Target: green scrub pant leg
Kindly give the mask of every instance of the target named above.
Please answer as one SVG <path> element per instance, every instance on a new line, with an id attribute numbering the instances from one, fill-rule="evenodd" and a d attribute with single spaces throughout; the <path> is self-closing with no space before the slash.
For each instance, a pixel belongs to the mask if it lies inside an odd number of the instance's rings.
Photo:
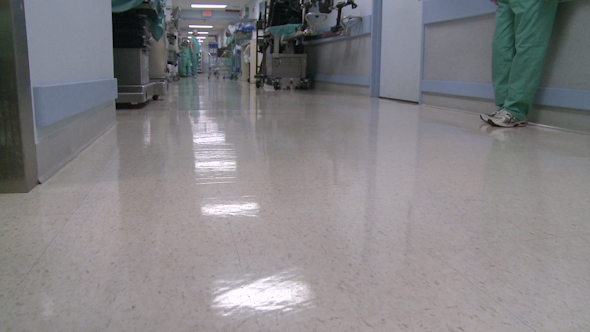
<path id="1" fill-rule="evenodd" d="M 199 55 L 197 54 L 191 54 L 192 71 L 192 75 L 197 77 L 198 73 L 199 59 Z"/>
<path id="2" fill-rule="evenodd" d="M 507 110 L 519 120 L 525 120 L 532 106 L 541 76 L 559 1 L 555 0 L 499 0 L 496 16 L 496 24 L 492 46 L 492 77 L 495 95 L 496 105 Z"/>
<path id="3" fill-rule="evenodd" d="M 179 61 L 179 72 L 180 76 L 184 77 L 189 76 L 191 72 L 190 63 L 188 56 L 182 56 Z"/>

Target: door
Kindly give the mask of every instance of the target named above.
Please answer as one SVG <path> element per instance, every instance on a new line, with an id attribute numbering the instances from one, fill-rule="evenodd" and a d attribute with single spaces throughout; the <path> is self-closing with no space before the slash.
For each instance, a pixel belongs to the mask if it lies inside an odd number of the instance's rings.
<path id="1" fill-rule="evenodd" d="M 418 102 L 420 97 L 420 83 L 422 44 L 422 1 L 414 0 L 383 0 L 382 18 L 382 26 L 381 63 L 380 84 L 380 97 Z"/>

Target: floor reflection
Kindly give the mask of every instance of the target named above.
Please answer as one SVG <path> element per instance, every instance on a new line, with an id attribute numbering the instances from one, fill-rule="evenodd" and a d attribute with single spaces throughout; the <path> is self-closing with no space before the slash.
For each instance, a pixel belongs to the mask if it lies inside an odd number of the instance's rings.
<path id="1" fill-rule="evenodd" d="M 213 303 L 213 308 L 217 310 L 224 316 L 229 316 L 238 311 L 244 309 L 253 309 L 257 311 L 270 312 L 289 312 L 307 309 L 313 307 L 313 294 L 310 288 L 303 280 L 303 278 L 297 269 L 291 269 L 277 274 L 250 282 L 245 280 L 233 281 L 222 280 L 219 283 Z"/>
<path id="2" fill-rule="evenodd" d="M 191 126 L 193 136 L 192 140 L 194 159 L 194 165 L 197 181 L 201 184 L 210 184 L 229 183 L 233 182 L 236 176 L 237 164 L 237 158 L 235 149 L 232 144 L 227 142 L 225 132 L 221 130 L 215 118 L 207 116 L 207 111 L 203 111 L 204 114 L 199 116 L 197 120 L 193 119 Z"/>
<path id="3" fill-rule="evenodd" d="M 209 198 L 204 201 L 201 209 L 202 215 L 219 216 L 235 216 L 256 217 L 260 209 L 259 203 L 255 201 L 256 197 L 254 196 L 243 196 L 245 197 L 233 198 L 220 197 L 216 198 Z"/>

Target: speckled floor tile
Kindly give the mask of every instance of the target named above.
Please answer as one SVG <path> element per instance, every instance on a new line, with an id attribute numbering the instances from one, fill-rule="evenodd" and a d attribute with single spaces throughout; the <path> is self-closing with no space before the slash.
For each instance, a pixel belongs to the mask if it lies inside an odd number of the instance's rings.
<path id="1" fill-rule="evenodd" d="M 21 283 L 26 276 L 25 274 L 0 274 L 0 312 L 5 305 L 11 301 L 13 296 L 17 289 L 19 284 Z M 1 312 L 0 317 L 4 316 Z"/>
<path id="2" fill-rule="evenodd" d="M 33 266 L 49 246 L 59 232 L 69 219 L 70 215 L 29 216 L 25 215 L 18 217 L 12 217 L 2 218 L 0 225 L 0 275 L 9 274 L 25 274 L 29 272 Z"/>
<path id="3" fill-rule="evenodd" d="M 131 214 L 113 214 L 97 215 L 75 214 L 61 231 L 33 269 L 35 271 L 87 271 L 125 269 L 141 273 L 155 269 L 162 269 L 170 272 L 193 275 L 218 271 L 228 271 L 237 273 L 239 269 L 239 262 L 227 220 L 220 218 L 202 218 L 176 217 L 168 210 L 169 214 L 147 216 Z"/>
<path id="4" fill-rule="evenodd" d="M 117 298 L 117 278 L 110 273 L 105 273 L 81 271 L 75 274 L 65 275 L 52 273 L 45 271 L 32 271 L 25 279 L 17 289 L 13 297 L 2 310 L 2 318 L 0 322 L 0 328 L 6 331 L 18 330 L 31 331 L 103 331 L 108 326 L 112 311 L 112 302 Z"/>
<path id="5" fill-rule="evenodd" d="M 283 309 L 278 305 L 276 310 L 268 310 L 260 314 L 258 319 L 262 330 L 283 331 L 313 330 L 322 331 L 343 330 L 366 331 L 417 331 L 448 330 L 465 331 L 482 329 L 493 331 L 531 331 L 528 327 L 457 273 L 445 267 L 442 262 L 422 252 L 388 254 L 387 265 L 380 264 L 385 260 L 383 256 L 376 257 L 369 254 L 369 258 L 358 256 L 337 264 L 320 266 L 302 266 L 298 269 L 287 270 L 267 279 L 288 279 L 289 282 L 277 282 L 276 287 L 290 287 L 289 297 L 279 304 L 284 304 L 288 300 L 301 303 L 292 312 Z"/>
<path id="6" fill-rule="evenodd" d="M 459 250 L 437 250 L 433 252 L 474 284 L 536 331 L 582 331 L 590 328 L 590 282 L 587 277 L 590 273 L 590 244 L 578 237 L 565 237 L 567 238 L 533 240 L 508 243 L 484 245 L 478 248 L 467 248 Z"/>

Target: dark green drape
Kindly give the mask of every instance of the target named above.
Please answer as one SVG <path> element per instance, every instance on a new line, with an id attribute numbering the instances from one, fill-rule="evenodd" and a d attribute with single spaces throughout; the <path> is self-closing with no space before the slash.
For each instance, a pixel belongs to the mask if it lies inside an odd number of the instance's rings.
<path id="1" fill-rule="evenodd" d="M 149 0 L 149 3 L 156 13 L 156 17 L 151 16 L 147 17 L 150 24 L 150 29 L 153 37 L 158 40 L 162 37 L 164 32 L 163 27 L 164 22 L 165 18 L 165 0 Z M 127 11 L 131 9 L 135 8 L 146 1 L 144 0 L 112 0 L 112 12 L 118 13 Z"/>

